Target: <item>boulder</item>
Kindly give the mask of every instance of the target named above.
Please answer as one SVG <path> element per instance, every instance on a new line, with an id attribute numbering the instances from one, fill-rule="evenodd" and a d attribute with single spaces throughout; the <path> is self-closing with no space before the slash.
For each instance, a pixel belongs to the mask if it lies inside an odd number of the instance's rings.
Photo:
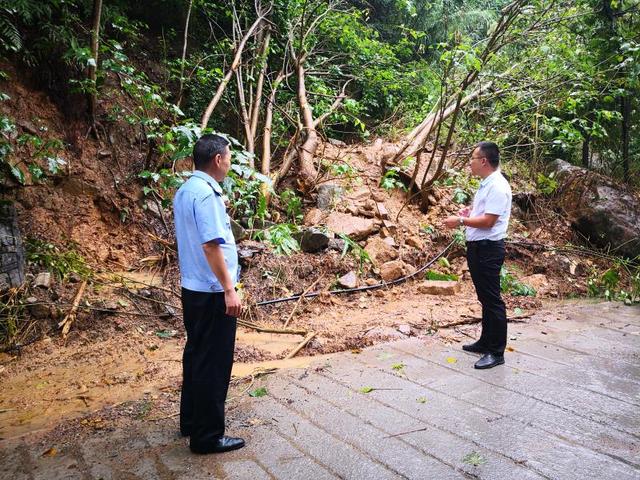
<path id="1" fill-rule="evenodd" d="M 300 242 L 300 246 L 302 251 L 308 253 L 313 253 L 325 249 L 328 245 L 330 238 L 326 233 L 318 229 L 313 228 L 309 228 L 303 232 Z"/>
<path id="2" fill-rule="evenodd" d="M 640 254 L 640 198 L 632 193 L 621 188 L 612 180 L 600 174 L 577 167 L 561 160 L 555 160 L 554 165 L 559 185 L 557 193 L 557 204 L 565 212 L 573 227 L 595 245 L 602 248 L 611 248 L 612 253 L 619 254 L 633 259 Z"/>
<path id="3" fill-rule="evenodd" d="M 331 231 L 344 234 L 355 240 L 363 239 L 375 232 L 379 228 L 372 220 L 353 216 L 351 215 L 338 212 L 333 212 L 327 217 L 326 224 Z"/>
<path id="4" fill-rule="evenodd" d="M 343 194 L 344 190 L 341 186 L 333 184 L 323 184 L 318 187 L 317 207 L 322 210 L 330 210 L 334 206 L 337 201 Z"/>
<path id="5" fill-rule="evenodd" d="M 380 275 L 382 279 L 386 282 L 393 281 L 405 275 L 405 264 L 400 260 L 394 260 L 385 263 L 380 266 Z"/>
<path id="6" fill-rule="evenodd" d="M 18 227 L 16 210 L 12 202 L 0 201 L 0 291 L 15 287 L 20 287 L 25 280 L 25 254 L 21 234 Z"/>
<path id="7" fill-rule="evenodd" d="M 398 252 L 383 239 L 378 236 L 370 239 L 365 246 L 365 250 L 373 263 L 377 265 L 388 262 L 397 258 L 398 258 Z"/>
<path id="8" fill-rule="evenodd" d="M 344 288 L 349 289 L 357 287 L 357 276 L 354 271 L 350 271 L 338 279 L 338 285 Z"/>
<path id="9" fill-rule="evenodd" d="M 376 202 L 377 213 L 380 218 L 387 220 L 389 219 L 389 215 L 388 211 L 385 206 L 384 203 L 378 202 Z"/>
<path id="10" fill-rule="evenodd" d="M 459 282 L 455 281 L 438 281 L 428 280 L 421 283 L 418 287 L 418 292 L 423 294 L 434 295 L 439 295 L 450 296 L 454 295 L 459 292 L 460 286 Z"/>

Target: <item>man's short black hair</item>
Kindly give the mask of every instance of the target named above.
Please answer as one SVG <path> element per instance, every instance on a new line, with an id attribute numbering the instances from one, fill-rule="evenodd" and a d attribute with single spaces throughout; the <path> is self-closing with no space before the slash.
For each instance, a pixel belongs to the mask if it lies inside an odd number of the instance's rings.
<path id="1" fill-rule="evenodd" d="M 195 168 L 199 170 L 206 169 L 209 163 L 217 154 L 224 155 L 227 145 L 229 145 L 229 141 L 220 135 L 212 134 L 206 134 L 199 139 L 196 143 L 193 150 L 193 157 Z"/>
<path id="2" fill-rule="evenodd" d="M 495 143 L 487 141 L 482 141 L 477 144 L 476 147 L 479 151 L 488 161 L 493 168 L 498 168 L 499 164 L 500 155 L 498 146 Z"/>

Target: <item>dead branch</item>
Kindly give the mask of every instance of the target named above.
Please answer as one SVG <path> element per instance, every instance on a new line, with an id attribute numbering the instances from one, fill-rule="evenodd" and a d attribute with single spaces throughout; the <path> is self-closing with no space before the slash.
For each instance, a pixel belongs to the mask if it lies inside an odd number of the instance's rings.
<path id="1" fill-rule="evenodd" d="M 284 324 L 284 328 L 286 328 L 293 317 L 297 309 L 301 303 L 307 293 L 313 289 L 317 284 L 320 280 L 324 278 L 324 275 L 322 275 L 317 279 L 306 289 L 304 291 L 294 306 L 294 307 L 286 320 Z"/>
<path id="2" fill-rule="evenodd" d="M 80 286 L 77 293 L 75 297 L 71 308 L 68 314 L 64 318 L 57 326 L 62 328 L 62 336 L 65 340 L 67 336 L 72 324 L 75 320 L 79 304 L 81 300 L 87 285 L 88 280 L 84 280 Z"/>
<path id="3" fill-rule="evenodd" d="M 290 359 L 294 357 L 316 336 L 316 332 L 310 332 L 300 344 L 285 357 L 285 359 Z"/>

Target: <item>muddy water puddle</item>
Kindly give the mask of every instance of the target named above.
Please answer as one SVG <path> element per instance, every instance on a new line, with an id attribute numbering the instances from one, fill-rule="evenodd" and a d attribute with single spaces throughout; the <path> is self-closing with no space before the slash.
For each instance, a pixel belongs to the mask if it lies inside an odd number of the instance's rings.
<path id="1" fill-rule="evenodd" d="M 155 395 L 168 390 L 178 390 L 180 383 L 183 339 L 160 340 L 144 337 L 125 345 L 118 345 L 118 341 L 114 339 L 88 346 L 64 347 L 32 365 L 15 358 L 5 357 L 0 360 L 4 368 L 0 375 L 0 439 L 14 438 L 31 432 L 50 429 L 64 420 L 86 415 L 107 406 L 117 405 L 141 399 L 146 394 Z M 238 347 L 250 346 L 273 356 L 280 356 L 294 348 L 302 339 L 296 335 L 282 335 L 239 330 L 237 340 Z M 289 360 L 272 360 L 260 362 L 236 363 L 232 373 L 235 378 L 247 376 L 257 372 L 283 368 L 302 368 L 319 357 L 296 357 Z"/>

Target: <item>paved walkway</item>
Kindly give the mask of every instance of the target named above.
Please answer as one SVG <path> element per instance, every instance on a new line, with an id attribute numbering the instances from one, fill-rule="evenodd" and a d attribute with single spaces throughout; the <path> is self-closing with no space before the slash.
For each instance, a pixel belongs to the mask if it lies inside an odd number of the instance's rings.
<path id="1" fill-rule="evenodd" d="M 481 372 L 471 368 L 477 356 L 429 339 L 412 339 L 367 349 L 358 354 L 346 353 L 328 357 L 308 369 L 281 371 L 258 381 L 268 392 L 266 396 L 245 401 L 232 412 L 229 432 L 247 437 L 248 446 L 242 450 L 219 456 L 191 456 L 184 440 L 176 436 L 176 419 L 168 419 L 159 425 L 141 424 L 75 442 L 53 457 L 46 457 L 27 440 L 5 444 L 0 451 L 0 478 L 5 479 L 233 479 L 416 479 L 640 479 L 640 308 L 608 304 L 576 306 L 567 319 L 545 323 L 511 324 L 507 365 Z"/>

